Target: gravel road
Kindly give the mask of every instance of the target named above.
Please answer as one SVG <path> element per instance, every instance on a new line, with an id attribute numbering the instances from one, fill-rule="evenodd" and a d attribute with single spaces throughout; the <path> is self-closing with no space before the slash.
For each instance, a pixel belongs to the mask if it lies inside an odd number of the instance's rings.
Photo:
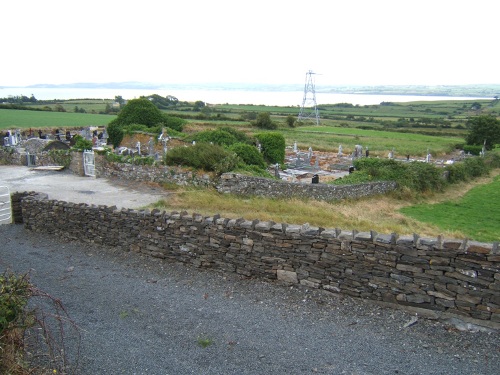
<path id="1" fill-rule="evenodd" d="M 201 270 L 115 250 L 81 243 L 69 243 L 25 230 L 21 225 L 2 225 L 0 229 L 0 272 L 9 269 L 21 273 L 30 272 L 32 282 L 39 288 L 60 299 L 79 328 L 81 343 L 77 374 L 297 374 L 497 374 L 500 366 L 500 341 L 498 333 L 460 331 L 453 326 L 420 318 L 413 324 L 409 324 L 414 316 L 406 312 L 380 307 L 369 302 L 304 289 Z M 76 364 L 75 349 L 69 336 L 68 358 Z"/>

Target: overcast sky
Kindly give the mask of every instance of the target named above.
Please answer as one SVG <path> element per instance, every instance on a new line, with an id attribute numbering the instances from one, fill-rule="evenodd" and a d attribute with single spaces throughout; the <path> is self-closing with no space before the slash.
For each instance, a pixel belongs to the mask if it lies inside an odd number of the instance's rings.
<path id="1" fill-rule="evenodd" d="M 143 0 L 139 1 L 117 0 L 84 1 L 23 0 L 1 2 L 0 86 L 16 85 L 20 86 L 41 83 L 108 82 L 137 81 L 159 83 L 303 83 L 308 69 L 321 74 L 316 77 L 316 84 L 363 85 L 394 84 L 465 84 L 500 83 L 500 0 L 494 0 L 253 0 Z"/>

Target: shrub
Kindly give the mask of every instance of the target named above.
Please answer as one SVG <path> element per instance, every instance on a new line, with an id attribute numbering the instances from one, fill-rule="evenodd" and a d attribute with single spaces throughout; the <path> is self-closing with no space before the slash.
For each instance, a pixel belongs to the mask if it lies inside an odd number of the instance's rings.
<path id="1" fill-rule="evenodd" d="M 260 112 L 257 116 L 256 120 L 252 123 L 255 126 L 262 129 L 275 129 L 277 128 L 277 124 L 272 121 L 269 113 L 267 112 Z"/>
<path id="2" fill-rule="evenodd" d="M 167 115 L 156 107 L 150 100 L 143 98 L 130 100 L 119 113 L 116 119 L 111 122 L 120 125 L 124 128 L 134 124 L 140 124 L 152 128 L 158 126 L 166 126 L 181 132 L 184 124 L 185 124 L 185 120 L 172 116 Z"/>
<path id="3" fill-rule="evenodd" d="M 432 164 L 419 162 L 403 163 L 390 159 L 364 158 L 355 161 L 354 164 L 356 171 L 340 180 L 336 180 L 333 184 L 351 184 L 375 181 L 396 181 L 400 190 L 411 190 L 416 192 L 437 191 L 441 191 L 446 183 L 442 176 L 442 171 Z"/>
<path id="4" fill-rule="evenodd" d="M 283 135 L 279 133 L 273 132 L 266 133 L 262 133 L 256 134 L 256 137 L 261 144 L 262 152 L 264 159 L 269 163 L 275 164 L 276 163 L 284 164 L 285 154 L 285 139 Z"/>
<path id="5" fill-rule="evenodd" d="M 229 150 L 235 152 L 238 156 L 245 164 L 250 165 L 254 165 L 264 169 L 266 165 L 263 156 L 256 147 L 248 144 L 242 143 L 235 143 L 229 147 Z"/>
<path id="6" fill-rule="evenodd" d="M 479 155 L 482 150 L 482 146 L 476 145 L 464 145 L 463 148 L 464 152 L 469 153 L 473 155 Z"/>
<path id="7" fill-rule="evenodd" d="M 182 132 L 183 128 L 186 123 L 186 120 L 173 116 L 165 115 L 165 126 L 179 132 Z"/>
<path id="8" fill-rule="evenodd" d="M 252 144 L 253 140 L 244 133 L 244 132 L 231 127 L 225 126 L 227 127 L 221 127 L 220 130 L 225 131 L 233 135 L 239 143 L 245 143 Z"/>
<path id="9" fill-rule="evenodd" d="M 75 140 L 75 144 L 72 148 L 73 150 L 77 150 L 81 151 L 86 150 L 91 150 L 93 146 L 92 141 L 86 139 L 79 135 L 75 135 L 74 140 Z"/>
<path id="10" fill-rule="evenodd" d="M 165 163 L 168 165 L 181 165 L 207 171 L 214 171 L 218 173 L 228 172 L 234 169 L 238 162 L 237 156 L 218 145 L 201 142 L 189 147 L 180 147 L 169 149 L 165 157 Z"/>
<path id="11" fill-rule="evenodd" d="M 233 144 L 237 142 L 236 138 L 230 133 L 224 130 L 218 129 L 216 130 L 210 130 L 199 132 L 195 134 L 191 137 L 189 137 L 190 140 L 194 140 L 198 142 L 212 143 L 223 146 L 228 146 Z"/>
<path id="12" fill-rule="evenodd" d="M 123 129 L 121 125 L 114 121 L 111 121 L 106 128 L 106 130 L 108 134 L 108 139 L 115 148 L 119 146 L 124 137 L 124 133 Z"/>

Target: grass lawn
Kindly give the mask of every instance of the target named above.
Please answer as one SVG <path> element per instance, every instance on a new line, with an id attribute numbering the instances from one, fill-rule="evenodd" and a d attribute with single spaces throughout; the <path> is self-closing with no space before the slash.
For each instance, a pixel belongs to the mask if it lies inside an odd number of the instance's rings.
<path id="1" fill-rule="evenodd" d="M 410 217 L 419 221 L 435 225 L 447 231 L 459 230 L 467 236 L 479 241 L 492 242 L 500 240 L 500 176 L 498 176 L 489 184 L 483 185 L 475 187 L 461 198 L 457 200 L 447 201 L 436 204 L 425 204 L 401 208 L 400 212 Z"/>

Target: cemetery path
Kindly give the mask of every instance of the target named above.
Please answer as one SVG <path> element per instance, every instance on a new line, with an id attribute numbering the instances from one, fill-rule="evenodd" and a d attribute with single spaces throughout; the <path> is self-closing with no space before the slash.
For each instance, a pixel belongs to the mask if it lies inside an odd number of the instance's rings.
<path id="1" fill-rule="evenodd" d="M 498 334 L 489 332 L 462 332 L 452 326 L 430 320 L 418 319 L 406 312 L 383 308 L 370 302 L 269 282 L 247 279 L 170 263 L 129 252 L 87 244 L 62 242 L 53 237 L 27 231 L 20 225 L 1 225 L 0 230 L 0 273 L 9 268 L 18 273 L 30 272 L 32 283 L 62 301 L 72 319 L 78 325 L 81 339 L 78 374 L 176 374 L 484 374 L 497 374 L 500 363 Z M 66 327 L 67 356 L 75 363 L 76 354 L 73 330 Z M 42 300 L 34 299 L 31 304 L 47 309 Z"/>
<path id="2" fill-rule="evenodd" d="M 114 179 L 82 177 L 73 174 L 67 171 L 56 171 L 36 170 L 22 166 L 9 166 L 0 166 L 0 186 L 8 186 L 11 192 L 35 191 L 48 194 L 49 198 L 75 203 L 81 203 L 112 206 L 119 208 L 141 208 L 168 196 L 167 192 L 153 184 L 144 183 Z"/>

